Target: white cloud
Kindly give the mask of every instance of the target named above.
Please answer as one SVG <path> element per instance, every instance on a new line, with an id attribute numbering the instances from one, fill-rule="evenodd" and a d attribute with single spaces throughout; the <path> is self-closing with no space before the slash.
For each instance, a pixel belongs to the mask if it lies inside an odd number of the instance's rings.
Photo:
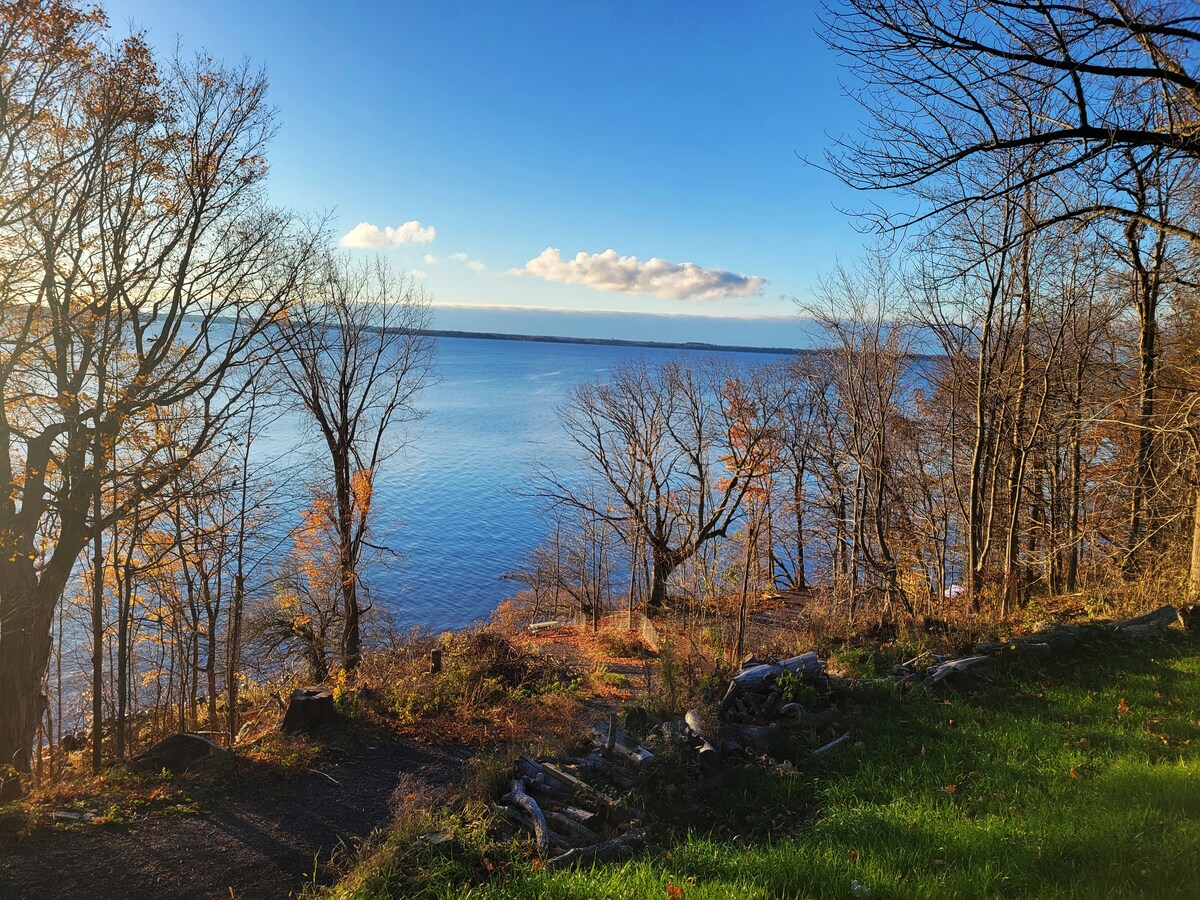
<path id="1" fill-rule="evenodd" d="M 419 221 L 411 220 L 395 228 L 389 226 L 382 229 L 373 224 L 361 222 L 340 239 L 341 246 L 349 248 L 379 248 L 411 243 L 425 244 L 431 242 L 436 237 L 436 228 L 432 226 L 423 226 Z"/>
<path id="2" fill-rule="evenodd" d="M 750 295 L 759 292 L 767 283 L 765 278 L 717 269 L 707 269 L 690 262 L 676 263 L 657 258 L 642 261 L 633 256 L 621 256 L 611 249 L 595 254 L 580 252 L 568 260 L 563 260 L 558 248 L 548 247 L 523 267 L 507 270 L 509 275 L 535 276 L 551 282 L 586 285 L 600 290 L 649 293 L 668 299 L 685 299 L 701 301 Z"/>
<path id="3" fill-rule="evenodd" d="M 435 265 L 444 262 L 452 261 L 462 263 L 468 268 L 475 272 L 481 272 L 485 270 L 486 266 L 481 260 L 475 259 L 470 259 L 466 252 L 460 251 L 441 258 L 428 253 L 424 257 L 424 262 L 428 265 Z"/>
<path id="4" fill-rule="evenodd" d="M 423 279 L 427 277 L 427 273 L 425 271 L 417 269 L 412 269 L 411 274 L 414 278 Z"/>

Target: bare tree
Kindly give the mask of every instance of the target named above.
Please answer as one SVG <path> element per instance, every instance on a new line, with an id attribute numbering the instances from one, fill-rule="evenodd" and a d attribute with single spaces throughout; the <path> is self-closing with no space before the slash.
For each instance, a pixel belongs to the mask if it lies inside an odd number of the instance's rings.
<path id="1" fill-rule="evenodd" d="M 354 265 L 346 257 L 330 255 L 324 260 L 305 300 L 278 321 L 279 355 L 290 390 L 319 433 L 326 449 L 332 490 L 331 524 L 336 540 L 343 630 L 340 643 L 341 664 L 350 672 L 357 667 L 361 653 L 361 617 L 364 610 L 361 563 L 369 542 L 373 485 L 378 465 L 400 448 L 395 428 L 420 416 L 415 398 L 431 379 L 436 344 L 427 333 L 430 315 L 428 300 L 411 282 L 382 263 Z"/>
<path id="2" fill-rule="evenodd" d="M 913 608 L 899 581 L 899 560 L 895 544 L 902 505 L 893 501 L 905 493 L 897 481 L 895 438 L 908 405 L 911 328 L 901 316 L 903 298 L 896 293 L 903 280 L 890 257 L 878 252 L 870 255 L 856 271 L 841 267 L 821 282 L 817 291 L 822 306 L 809 309 L 828 337 L 830 349 L 826 352 L 832 366 L 842 447 L 853 468 L 854 479 L 851 539 L 852 567 L 850 610 L 853 615 L 859 567 L 882 586 L 887 606 L 896 600 L 911 614 Z"/>
<path id="3" fill-rule="evenodd" d="M 0 482 L 7 486 L 0 501 L 0 687 L 8 705 L 0 723 L 0 760 L 26 769 L 41 710 L 39 686 L 47 666 L 54 609 L 88 540 L 169 484 L 176 465 L 203 451 L 247 389 L 241 374 L 259 334 L 289 301 L 309 251 L 290 218 L 263 206 L 264 151 L 274 129 L 272 111 L 265 103 L 266 77 L 245 66 L 226 68 L 206 57 L 160 66 L 137 37 L 107 51 L 96 46 L 97 18 L 68 3 L 47 1 L 0 6 L 0 96 L 13 114 L 0 120 L 0 174 L 5 203 L 0 219 L 3 276 L 0 280 Z M 117 477 L 106 463 L 121 427 L 150 411 L 165 421 L 185 404 L 189 409 L 138 449 L 143 476 L 97 510 L 98 483 Z"/>
<path id="4" fill-rule="evenodd" d="M 708 542 L 725 537 L 741 511 L 743 501 L 763 472 L 766 460 L 775 458 L 775 440 L 782 395 L 765 389 L 756 376 L 750 393 L 759 405 L 751 416 L 728 389 L 747 377 L 727 362 L 711 359 L 700 366 L 676 360 L 654 367 L 637 361 L 614 368 L 608 382 L 586 384 L 575 390 L 560 415 L 569 439 L 580 451 L 587 473 L 605 488 L 604 492 L 588 492 L 561 473 L 543 472 L 543 495 L 552 502 L 596 515 L 616 528 L 630 547 L 646 554 L 652 570 L 648 605 L 655 609 L 665 604 L 670 574 Z"/>
<path id="5" fill-rule="evenodd" d="M 848 183 L 864 189 L 905 189 L 931 201 L 913 214 L 879 219 L 893 224 L 993 200 L 1013 190 L 1024 191 L 1036 183 L 1074 179 L 1076 189 L 1051 194 L 1060 202 L 1043 206 L 1037 226 L 1066 218 L 1114 217 L 1158 224 L 1199 243 L 1200 233 L 1192 224 L 1156 220 L 1155 210 L 1133 203 L 1112 188 L 1133 163 L 1157 153 L 1163 166 L 1192 165 L 1199 156 L 1200 81 L 1196 74 L 1200 19 L 1189 0 L 1007 0 L 988 4 L 967 0 L 832 0 L 825 4 L 824 35 L 829 45 L 842 52 L 859 85 L 854 95 L 873 118 L 862 138 L 841 140 L 829 162 Z M 929 187 L 965 161 L 984 156 L 1009 156 L 1035 150 L 1038 164 L 1015 181 L 1004 178 L 982 183 L 970 194 L 938 200 Z"/>

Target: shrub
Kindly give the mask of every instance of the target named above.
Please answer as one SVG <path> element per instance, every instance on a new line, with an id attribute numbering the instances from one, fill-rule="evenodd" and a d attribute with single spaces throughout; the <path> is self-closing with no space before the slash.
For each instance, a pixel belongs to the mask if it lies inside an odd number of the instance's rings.
<path id="1" fill-rule="evenodd" d="M 637 659 L 650 655 L 640 636 L 633 632 L 627 631 L 601 631 L 596 639 L 601 650 L 611 658 L 620 659 Z"/>

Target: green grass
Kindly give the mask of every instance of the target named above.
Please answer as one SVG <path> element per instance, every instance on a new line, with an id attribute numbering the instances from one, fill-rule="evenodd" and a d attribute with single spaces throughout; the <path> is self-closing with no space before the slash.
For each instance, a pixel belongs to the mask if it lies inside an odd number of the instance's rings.
<path id="1" fill-rule="evenodd" d="M 994 673 L 994 684 L 969 694 L 883 693 L 865 699 L 857 715 L 858 743 L 837 759 L 786 778 L 763 774 L 759 789 L 731 792 L 724 803 L 732 816 L 773 800 L 820 810 L 808 828 L 776 839 L 713 838 L 695 830 L 667 851 L 586 871 L 547 874 L 522 861 L 471 887 L 458 878 L 413 879 L 409 869 L 403 891 L 378 867 L 373 878 L 346 881 L 339 893 L 360 897 L 384 896 L 609 898 L 850 897 L 855 880 L 877 897 L 1196 897 L 1200 883 L 1200 643 L 1179 635 L 1164 642 L 1121 648 L 1097 648 L 1065 661 Z"/>

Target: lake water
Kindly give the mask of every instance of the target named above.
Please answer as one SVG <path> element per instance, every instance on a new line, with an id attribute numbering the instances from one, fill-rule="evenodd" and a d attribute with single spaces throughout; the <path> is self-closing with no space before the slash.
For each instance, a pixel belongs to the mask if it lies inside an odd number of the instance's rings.
<path id="1" fill-rule="evenodd" d="M 619 361 L 639 357 L 655 363 L 679 356 L 701 358 L 705 353 L 651 348 L 455 338 L 438 339 L 437 374 L 440 380 L 418 398 L 427 416 L 405 427 L 408 445 L 386 461 L 377 474 L 374 502 L 376 536 L 400 556 L 371 562 L 365 573 L 375 602 L 387 607 L 399 624 L 442 629 L 460 627 L 488 614 L 515 589 L 500 576 L 519 567 L 546 532 L 538 500 L 526 494 L 535 462 L 568 471 L 577 465 L 555 413 L 576 385 L 602 378 Z M 266 444 L 273 448 L 313 445 L 298 419 L 290 416 L 269 427 Z M 727 354 L 748 364 L 769 362 L 773 356 L 756 353 Z M 293 470 L 318 474 L 319 456 L 310 464 L 291 462 Z"/>

